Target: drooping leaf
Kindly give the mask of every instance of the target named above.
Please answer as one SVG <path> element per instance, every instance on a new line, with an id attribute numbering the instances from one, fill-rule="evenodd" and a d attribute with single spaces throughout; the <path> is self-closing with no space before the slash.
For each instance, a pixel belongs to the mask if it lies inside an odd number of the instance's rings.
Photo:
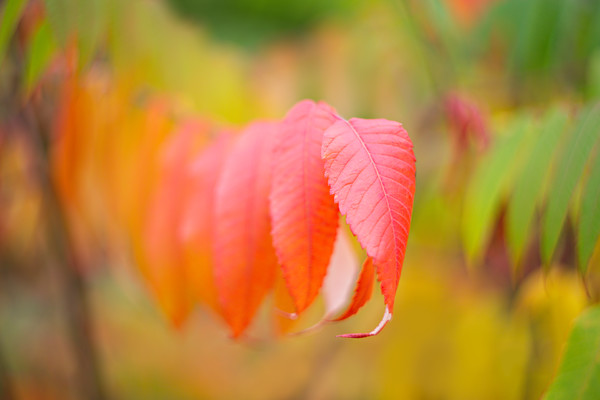
<path id="1" fill-rule="evenodd" d="M 597 306 L 589 309 L 576 319 L 574 326 L 569 337 L 557 376 L 545 396 L 545 400 L 590 400 L 600 398 L 600 307 Z"/>
<path id="2" fill-rule="evenodd" d="M 27 0 L 7 0 L 4 5 L 0 21 L 0 65 L 2 65 L 8 45 L 16 28 L 18 22 L 27 4 Z"/>
<path id="3" fill-rule="evenodd" d="M 295 303 L 296 313 L 301 313 L 313 302 L 321 287 L 334 246 L 338 221 L 338 208 L 329 190 L 324 174 L 324 166 L 321 157 L 321 146 L 324 131 L 335 122 L 335 110 L 324 103 L 317 104 L 308 99 L 299 103 L 289 111 L 275 139 L 273 158 L 272 182 L 270 198 L 273 243 L 290 293 Z"/>
<path id="4" fill-rule="evenodd" d="M 557 167 L 556 177 L 550 190 L 547 209 L 544 215 L 541 241 L 542 259 L 546 265 L 550 262 L 559 238 L 560 233 L 566 217 L 572 194 L 582 174 L 590 153 L 600 137 L 600 104 L 582 110 L 577 119 L 576 125 Z"/>
<path id="5" fill-rule="evenodd" d="M 547 114 L 540 129 L 536 142 L 528 159 L 516 181 L 514 192 L 509 200 L 508 215 L 507 243 L 511 253 L 513 264 L 517 265 L 520 261 L 526 244 L 529 237 L 536 207 L 542 200 L 542 188 L 552 160 L 567 123 L 568 117 L 562 109 L 555 109 Z"/>
<path id="6" fill-rule="evenodd" d="M 219 178 L 216 189 L 215 221 L 218 221 L 214 231 L 215 282 L 224 317 L 231 330 L 233 337 L 238 337 L 246 328 L 257 311 L 265 296 L 273 286 L 278 265 L 270 234 L 271 229 L 268 199 L 271 183 L 272 142 L 279 127 L 276 123 L 256 122 L 246 128 L 227 159 Z"/>
<path id="7" fill-rule="evenodd" d="M 143 253 L 138 255 L 138 261 L 142 264 L 142 270 L 146 271 L 146 277 L 161 309 L 176 327 L 182 326 L 193 306 L 192 296 L 188 293 L 188 279 L 184 265 L 184 257 L 180 231 L 180 222 L 183 216 L 183 211 L 189 188 L 187 174 L 188 166 L 199 149 L 201 128 L 196 123 L 187 123 L 179 129 L 168 143 L 162 155 L 159 181 L 149 206 L 142 238 Z"/>
<path id="8" fill-rule="evenodd" d="M 361 273 L 357 282 L 355 292 L 351 302 L 347 309 L 339 316 L 332 320 L 335 321 L 342 321 L 352 316 L 358 312 L 360 308 L 365 305 L 372 295 L 373 286 L 375 278 L 375 271 L 371 257 L 367 257 L 362 267 Z"/>
<path id="9" fill-rule="evenodd" d="M 483 247 L 488 243 L 491 231 L 503 193 L 518 167 L 515 157 L 525 138 L 529 119 L 518 119 L 510 129 L 510 132 L 495 145 L 492 153 L 487 156 L 475 172 L 467 190 L 463 211 L 462 234 L 467 259 L 471 265 L 477 264 L 481 260 Z M 507 165 L 507 160 L 514 161 Z"/>
<path id="10" fill-rule="evenodd" d="M 385 318 L 391 318 L 396 291 L 404 259 L 410 224 L 415 186 L 415 160 L 411 141 L 401 124 L 383 119 L 368 120 L 355 118 L 348 121 L 340 119 L 324 133 L 321 157 L 325 160 L 325 171 L 331 190 L 342 214 L 346 216 L 346 221 L 376 267 L 386 306 Z"/>
<path id="11" fill-rule="evenodd" d="M 230 147 L 230 137 L 227 133 L 223 133 L 209 146 L 191 162 L 188 168 L 188 195 L 184 205 L 184 215 L 181 221 L 180 233 L 185 255 L 184 264 L 188 281 L 190 295 L 197 301 L 206 304 L 217 311 L 218 305 L 213 273 L 213 260 L 212 251 L 213 231 L 216 223 L 214 219 L 214 194 L 218 176 L 221 170 Z"/>
<path id="12" fill-rule="evenodd" d="M 588 263 L 591 257 L 596 244 L 600 236 L 600 153 L 598 153 L 592 166 L 581 201 L 581 207 L 579 219 L 577 246 L 579 261 L 579 266 L 583 274 L 587 272 Z"/>
<path id="13" fill-rule="evenodd" d="M 43 22 L 38 28 L 34 35 L 28 48 L 27 63 L 25 74 L 25 88 L 27 92 L 30 92 L 32 88 L 36 85 L 49 63 L 56 48 L 56 44 L 49 26 L 47 22 Z"/>

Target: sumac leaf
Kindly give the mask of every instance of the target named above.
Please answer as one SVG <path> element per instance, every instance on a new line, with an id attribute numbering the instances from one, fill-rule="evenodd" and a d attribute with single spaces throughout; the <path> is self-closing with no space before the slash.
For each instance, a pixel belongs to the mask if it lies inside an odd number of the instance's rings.
<path id="1" fill-rule="evenodd" d="M 591 166 L 591 170 L 583 194 L 581 201 L 581 206 L 578 229 L 578 236 L 577 245 L 579 264 L 580 269 L 584 275 L 587 271 L 589 261 L 592 256 L 595 246 L 600 236 L 600 152 L 598 152 L 594 161 Z"/>
<path id="2" fill-rule="evenodd" d="M 188 292 L 186 271 L 183 266 L 183 249 L 180 234 L 180 222 L 183 216 L 184 202 L 188 194 L 187 169 L 201 143 L 200 128 L 196 123 L 185 123 L 175 134 L 162 153 L 160 175 L 158 184 L 149 204 L 142 240 L 143 252 L 137 256 L 142 270 L 146 272 L 146 277 L 160 307 L 176 327 L 182 326 L 192 308 L 192 299 Z"/>
<path id="3" fill-rule="evenodd" d="M 593 148 L 600 138 L 600 103 L 580 111 L 574 131 L 570 137 L 563 154 L 557 166 L 556 174 L 550 190 L 547 207 L 542 226 L 541 247 L 542 259 L 545 264 L 549 265 L 560 236 L 561 231 L 567 216 L 569 205 L 576 186 L 580 180 Z"/>
<path id="4" fill-rule="evenodd" d="M 221 135 L 196 158 L 191 162 L 188 168 L 188 195 L 184 209 L 184 216 L 181 221 L 180 233 L 184 251 L 184 265 L 188 281 L 190 294 L 194 300 L 207 305 L 218 311 L 218 304 L 213 273 L 213 257 L 212 253 L 213 231 L 215 226 L 214 215 L 214 194 L 218 176 L 230 148 L 231 137 L 226 133 Z"/>
<path id="5" fill-rule="evenodd" d="M 294 300 L 295 307 L 298 314 L 305 310 L 315 299 L 322 285 L 333 249 L 338 221 L 338 208 L 329 190 L 324 174 L 324 166 L 321 156 L 321 146 L 324 131 L 336 121 L 334 110 L 324 103 L 317 104 L 308 99 L 299 103 L 290 110 L 283 122 L 275 140 L 273 157 L 272 184 L 270 199 L 270 206 L 273 242 L 289 292 Z"/>
<path id="6" fill-rule="evenodd" d="M 277 260 L 272 244 L 270 233 L 271 229 L 268 198 L 271 184 L 271 158 L 273 137 L 279 127 L 276 123 L 256 122 L 247 127 L 234 147 L 225 163 L 217 184 L 215 198 L 215 221 L 217 221 L 214 232 L 215 281 L 223 315 L 232 332 L 232 337 L 237 337 L 245 330 L 256 313 L 265 296 L 273 286 L 276 274 Z"/>
<path id="7" fill-rule="evenodd" d="M 415 187 L 415 159 L 411 141 L 401 124 L 383 119 L 370 120 L 354 118 L 348 121 L 340 119 L 325 132 L 322 147 L 322 157 L 325 162 L 325 171 L 331 190 L 342 214 L 346 215 L 346 221 L 376 267 L 386 306 L 386 312 L 383 323 L 391 318 L 396 291 L 404 258 L 410 225 Z"/>

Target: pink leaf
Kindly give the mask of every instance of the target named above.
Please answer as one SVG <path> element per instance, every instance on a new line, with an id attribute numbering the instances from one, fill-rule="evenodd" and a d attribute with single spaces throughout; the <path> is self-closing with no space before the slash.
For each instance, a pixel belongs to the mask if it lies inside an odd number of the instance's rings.
<path id="1" fill-rule="evenodd" d="M 305 310 L 314 300 L 321 287 L 333 249 L 338 221 L 338 209 L 329 190 L 324 174 L 324 166 L 321 157 L 321 147 L 323 132 L 335 122 L 335 111 L 324 103 L 317 104 L 309 100 L 304 100 L 292 108 L 283 122 L 281 130 L 276 137 L 273 158 L 273 179 L 270 200 L 273 241 L 288 289 L 293 299 L 298 314 Z"/>
<path id="2" fill-rule="evenodd" d="M 322 157 L 325 162 L 325 171 L 332 193 L 353 232 L 375 265 L 386 305 L 386 313 L 381 329 L 392 316 L 395 295 L 404 259 L 410 224 L 415 186 L 415 160 L 411 141 L 401 124 L 383 119 L 369 120 L 355 118 L 348 121 L 340 120 L 330 127 L 324 134 L 322 149 Z"/>
<path id="3" fill-rule="evenodd" d="M 215 282 L 224 317 L 232 332 L 233 337 L 238 337 L 246 328 L 256 313 L 265 296 L 273 286 L 276 274 L 277 259 L 271 242 L 268 197 L 271 185 L 271 157 L 273 136 L 279 127 L 276 123 L 258 122 L 248 126 L 232 150 L 220 175 L 216 190 L 214 253 L 215 261 Z"/>

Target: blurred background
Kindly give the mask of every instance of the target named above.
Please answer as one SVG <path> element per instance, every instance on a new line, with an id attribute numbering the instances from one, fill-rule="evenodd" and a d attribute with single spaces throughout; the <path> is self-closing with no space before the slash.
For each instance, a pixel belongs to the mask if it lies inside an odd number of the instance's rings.
<path id="1" fill-rule="evenodd" d="M 596 0 L 137 0 L 3 0 L 0 9 L 0 399 L 539 399 L 555 379 L 573 322 L 580 313 L 600 300 L 600 106 L 600 5 Z M 256 341 L 232 341 L 221 318 L 204 304 L 193 308 L 184 322 L 168 312 L 168 290 L 148 276 L 145 222 L 178 205 L 155 207 L 153 200 L 167 174 L 163 152 L 177 132 L 193 126 L 207 142 L 222 130 L 234 132 L 254 119 L 281 119 L 292 105 L 304 98 L 327 101 L 344 117 L 385 118 L 402 122 L 414 142 L 417 161 L 417 187 L 411 231 L 393 320 L 378 337 L 356 341 L 337 339 L 336 334 L 369 330 L 380 319 L 384 303 L 379 293 L 356 317 L 305 336 L 278 335 L 266 307 L 253 325 Z M 317 320 L 323 307 L 319 301 L 294 330 Z M 165 222 L 164 254 L 171 255 L 171 222 Z M 186 251 L 167 260 L 175 264 L 189 262 Z"/>

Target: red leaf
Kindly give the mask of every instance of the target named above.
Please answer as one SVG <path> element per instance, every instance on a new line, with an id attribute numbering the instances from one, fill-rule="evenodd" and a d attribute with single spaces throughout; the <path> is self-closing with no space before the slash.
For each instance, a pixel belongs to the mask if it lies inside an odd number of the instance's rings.
<path id="1" fill-rule="evenodd" d="M 340 316 L 331 321 L 342 321 L 352 316 L 358 312 L 361 307 L 365 305 L 367 301 L 372 297 L 373 285 L 375 278 L 375 273 L 372 261 L 372 259 L 368 257 L 364 262 L 361 273 L 357 282 L 355 293 L 349 306 L 345 312 Z"/>
<path id="2" fill-rule="evenodd" d="M 334 110 L 324 103 L 317 104 L 309 100 L 304 100 L 291 109 L 283 122 L 281 130 L 276 137 L 273 158 L 273 179 L 270 200 L 273 242 L 289 292 L 293 299 L 298 314 L 305 310 L 315 299 L 322 285 L 333 250 L 338 222 L 338 209 L 331 194 L 324 175 L 324 166 L 321 157 L 321 146 L 324 131 L 336 121 Z"/>
<path id="3" fill-rule="evenodd" d="M 271 242 L 268 198 L 270 187 L 272 141 L 278 125 L 273 123 L 259 122 L 248 126 L 234 147 L 224 166 L 217 185 L 216 192 L 214 252 L 215 260 L 215 281 L 224 317 L 232 332 L 233 337 L 238 337 L 246 328 L 257 311 L 264 297 L 273 286 L 277 268 L 277 259 Z"/>
<path id="4" fill-rule="evenodd" d="M 346 221 L 376 267 L 386 306 L 386 312 L 382 324 L 391 318 L 395 295 L 404 258 L 410 225 L 415 187 L 415 160 L 411 141 L 401 124 L 383 119 L 369 120 L 355 118 L 348 121 L 339 120 L 325 132 L 322 147 L 322 157 L 325 162 L 325 171 L 329 184 L 342 213 L 346 216 Z"/>

